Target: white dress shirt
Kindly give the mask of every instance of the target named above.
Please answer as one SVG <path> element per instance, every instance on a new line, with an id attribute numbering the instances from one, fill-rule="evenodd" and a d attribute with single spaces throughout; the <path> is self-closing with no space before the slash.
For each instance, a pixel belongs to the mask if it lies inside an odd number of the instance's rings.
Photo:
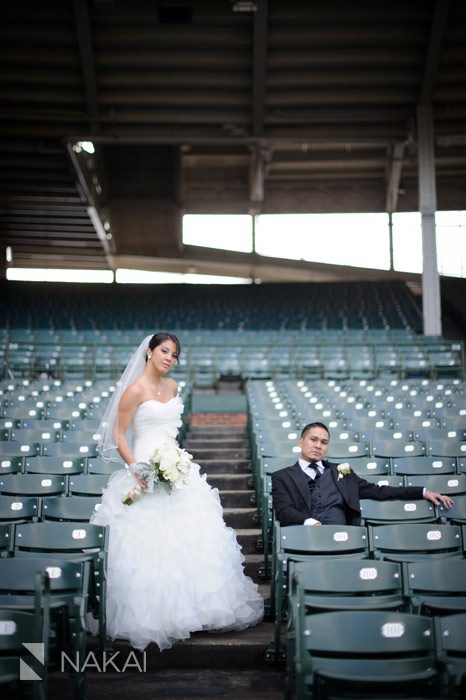
<path id="1" fill-rule="evenodd" d="M 310 463 L 303 459 L 299 457 L 298 462 L 303 472 L 310 478 L 314 480 L 316 476 L 316 471 L 314 467 L 310 467 Z M 315 525 L 321 525 L 320 521 L 313 518 L 307 518 L 302 524 L 310 526 Z M 324 467 L 321 461 L 314 462 L 320 470 L 318 471 L 322 474 Z"/>

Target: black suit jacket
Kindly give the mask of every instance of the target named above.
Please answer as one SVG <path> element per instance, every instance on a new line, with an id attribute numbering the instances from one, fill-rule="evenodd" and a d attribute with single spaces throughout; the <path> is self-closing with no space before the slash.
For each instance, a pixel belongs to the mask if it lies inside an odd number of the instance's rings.
<path id="1" fill-rule="evenodd" d="M 272 496 L 276 517 L 282 526 L 301 524 L 311 516 L 310 493 L 307 476 L 298 463 L 278 471 L 272 474 Z M 340 492 L 343 498 L 348 525 L 359 525 L 361 521 L 360 499 L 389 500 L 387 499 L 417 500 L 422 498 L 423 487 L 401 487 L 381 486 L 371 483 L 352 472 L 338 480 L 338 463 L 323 461 L 325 467 L 330 468 L 336 487 Z"/>

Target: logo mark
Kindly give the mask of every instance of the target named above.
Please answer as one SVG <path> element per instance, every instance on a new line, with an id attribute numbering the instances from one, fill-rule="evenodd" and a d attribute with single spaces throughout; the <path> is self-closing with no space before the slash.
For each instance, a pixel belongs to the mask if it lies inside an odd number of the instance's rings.
<path id="1" fill-rule="evenodd" d="M 45 656 L 44 643 L 24 643 L 22 644 L 43 667 L 45 662 Z M 22 659 L 20 659 L 20 681 L 38 681 L 43 680 L 36 672 L 33 668 L 32 668 Z"/>

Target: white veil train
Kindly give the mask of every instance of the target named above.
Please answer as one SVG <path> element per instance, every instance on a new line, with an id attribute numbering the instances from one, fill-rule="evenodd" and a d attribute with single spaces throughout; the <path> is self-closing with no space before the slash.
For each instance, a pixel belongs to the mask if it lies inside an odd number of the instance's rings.
<path id="1" fill-rule="evenodd" d="M 113 461 L 121 463 L 122 459 L 117 450 L 117 442 L 118 408 L 121 397 L 126 390 L 143 372 L 146 362 L 146 353 L 150 341 L 154 334 L 152 333 L 145 337 L 131 357 L 121 377 L 117 383 L 116 389 L 111 398 L 106 408 L 97 432 L 100 436 L 97 449 L 103 460 L 107 462 Z M 131 443 L 131 426 L 127 434 L 129 443 Z"/>

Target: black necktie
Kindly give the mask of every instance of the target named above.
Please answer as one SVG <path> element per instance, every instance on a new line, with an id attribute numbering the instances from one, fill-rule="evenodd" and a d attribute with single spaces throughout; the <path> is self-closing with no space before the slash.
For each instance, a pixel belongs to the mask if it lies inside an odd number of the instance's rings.
<path id="1" fill-rule="evenodd" d="M 311 462 L 308 466 L 314 469 L 315 471 L 315 476 L 313 480 L 310 476 L 309 480 L 308 485 L 309 483 L 309 488 L 312 492 L 318 480 L 321 476 L 321 471 L 320 473 L 319 467 L 316 462 Z"/>

